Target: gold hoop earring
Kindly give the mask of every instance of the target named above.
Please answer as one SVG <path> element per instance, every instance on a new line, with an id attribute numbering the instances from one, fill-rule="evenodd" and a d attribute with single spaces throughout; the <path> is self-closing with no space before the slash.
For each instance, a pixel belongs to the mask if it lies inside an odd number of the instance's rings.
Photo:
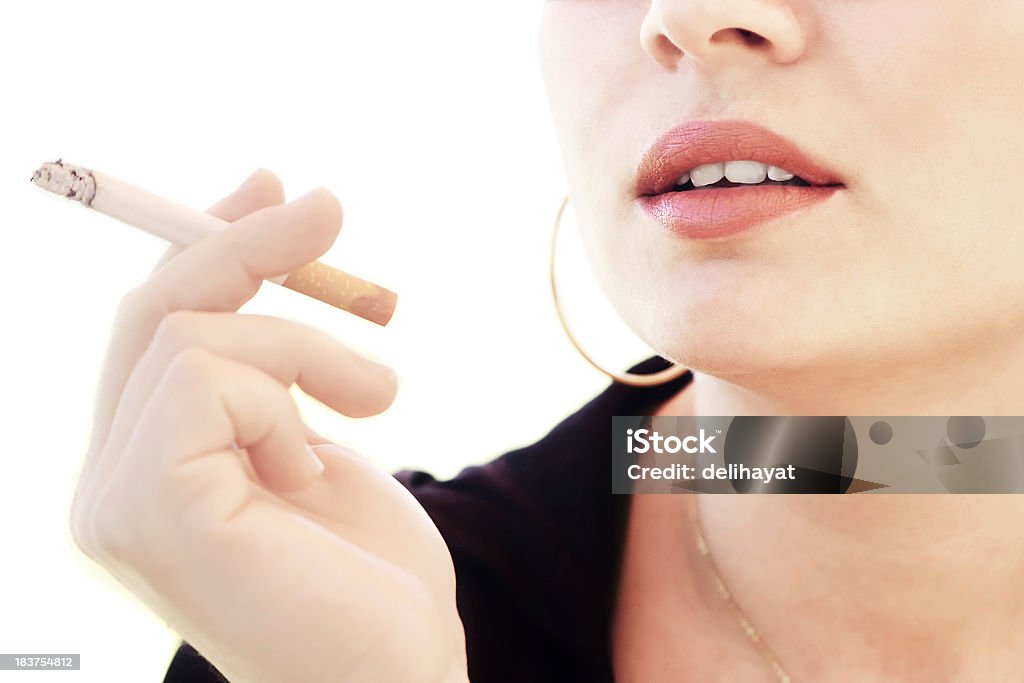
<path id="1" fill-rule="evenodd" d="M 629 372 L 615 372 L 607 369 L 601 365 L 584 350 L 570 329 L 561 307 L 556 282 L 555 270 L 558 234 L 566 210 L 569 204 L 568 195 L 563 201 L 558 211 L 552 232 L 549 267 L 550 287 L 556 313 L 563 330 L 574 347 L 589 364 L 615 381 L 631 386 L 648 387 L 664 384 L 677 378 L 688 372 L 688 368 L 675 364 L 663 370 L 650 374 L 640 374 Z"/>

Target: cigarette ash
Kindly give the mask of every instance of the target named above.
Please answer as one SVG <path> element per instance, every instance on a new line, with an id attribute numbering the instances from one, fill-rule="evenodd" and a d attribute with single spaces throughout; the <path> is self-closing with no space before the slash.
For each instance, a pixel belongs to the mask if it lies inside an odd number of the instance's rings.
<path id="1" fill-rule="evenodd" d="M 80 202 L 86 206 L 90 206 L 96 192 L 96 184 L 92 172 L 88 169 L 68 164 L 59 159 L 54 162 L 46 162 L 37 170 L 33 173 L 31 181 L 46 190 Z"/>

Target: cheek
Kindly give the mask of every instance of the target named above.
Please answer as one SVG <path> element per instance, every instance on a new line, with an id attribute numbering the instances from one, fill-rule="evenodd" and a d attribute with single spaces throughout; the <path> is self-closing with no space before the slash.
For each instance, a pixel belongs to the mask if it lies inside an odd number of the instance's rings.
<path id="1" fill-rule="evenodd" d="M 611 131 L 629 131 L 637 125 L 638 104 L 646 100 L 642 92 L 643 72 L 648 60 L 640 45 L 639 32 L 645 3 L 584 0 L 549 0 L 545 7 L 540 30 L 540 57 L 550 107 L 571 183 L 582 185 L 588 173 L 618 173 L 619 169 L 606 167 L 605 162 L 614 158 L 615 136 Z M 632 118 L 622 118 L 624 114 L 632 114 Z"/>
<path id="2" fill-rule="evenodd" d="M 632 219 L 629 201 L 639 144 L 636 134 L 649 124 L 652 131 L 659 128 L 644 121 L 645 107 L 637 105 L 650 100 L 642 91 L 645 68 L 649 68 L 649 59 L 640 47 L 640 27 L 647 3 L 634 1 L 550 0 L 545 7 L 540 32 L 540 56 L 549 103 L 562 154 L 573 211 L 566 223 L 578 226 L 594 273 L 611 301 L 618 302 L 625 296 L 623 282 L 637 282 L 633 275 L 640 269 L 636 246 L 630 244 L 622 228 Z"/>
<path id="3" fill-rule="evenodd" d="M 849 120 L 849 129 L 864 131 L 859 162 L 864 232 L 874 241 L 877 256 L 894 262 L 909 280 L 928 284 L 929 291 L 949 290 L 955 305 L 988 296 L 995 287 L 1024 295 L 1024 270 L 1018 267 L 1024 252 L 1024 195 L 1019 186 L 1024 177 L 1024 90 L 1019 86 L 1024 76 L 1024 2 L 957 2 L 908 4 L 914 11 L 893 9 L 891 20 L 877 23 L 879 31 L 862 50 L 844 54 L 850 76 L 836 96 L 849 99 L 848 111 L 861 112 L 859 120 Z M 843 39 L 844 45 L 857 45 L 851 34 Z"/>

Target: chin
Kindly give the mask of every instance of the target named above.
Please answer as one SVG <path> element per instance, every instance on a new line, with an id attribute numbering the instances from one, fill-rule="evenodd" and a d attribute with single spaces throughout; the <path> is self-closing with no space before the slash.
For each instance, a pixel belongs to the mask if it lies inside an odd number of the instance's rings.
<path id="1" fill-rule="evenodd" d="M 822 369 L 835 364 L 849 365 L 858 353 L 857 343 L 849 337 L 835 338 L 806 311 L 774 298 L 756 297 L 746 300 L 736 296 L 694 296 L 692 292 L 679 292 L 675 300 L 664 300 L 660 306 L 646 308 L 641 320 L 631 328 L 657 352 L 670 360 L 704 373 L 722 377 L 745 375 L 770 375 L 789 370 Z M 869 348 L 862 345 L 861 352 Z"/>
<path id="2" fill-rule="evenodd" d="M 646 335 L 648 343 L 661 355 L 686 367 L 717 376 L 741 375 L 765 372 L 778 365 L 776 359 L 770 348 L 762 346 L 752 349 L 744 345 L 740 337 L 735 341 L 724 340 L 718 329 L 692 326 L 683 332 L 666 329 Z"/>

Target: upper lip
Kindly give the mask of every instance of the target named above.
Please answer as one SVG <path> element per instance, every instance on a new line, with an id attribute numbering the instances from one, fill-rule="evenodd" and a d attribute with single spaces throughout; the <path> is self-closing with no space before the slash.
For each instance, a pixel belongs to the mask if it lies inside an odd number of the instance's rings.
<path id="1" fill-rule="evenodd" d="M 701 165 L 728 161 L 751 160 L 785 169 L 814 186 L 833 186 L 842 184 L 836 174 L 804 153 L 795 143 L 761 126 L 741 121 L 692 121 L 666 132 L 645 154 L 637 170 L 636 192 L 640 196 L 651 196 L 670 191 L 683 174 Z"/>

